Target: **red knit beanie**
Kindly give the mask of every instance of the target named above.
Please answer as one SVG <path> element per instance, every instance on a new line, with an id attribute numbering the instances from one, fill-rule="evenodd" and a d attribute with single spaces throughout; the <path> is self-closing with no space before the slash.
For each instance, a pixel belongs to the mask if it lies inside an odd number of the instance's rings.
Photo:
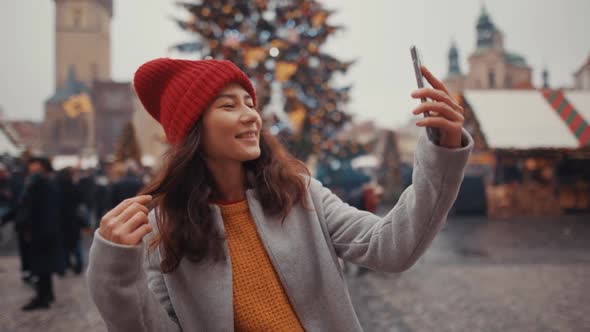
<path id="1" fill-rule="evenodd" d="M 134 76 L 134 88 L 141 102 L 150 115 L 161 124 L 165 132 L 167 139 L 171 144 L 182 143 L 192 127 L 202 114 L 210 105 L 221 90 L 231 83 L 239 83 L 250 94 L 256 106 L 256 97 L 254 88 L 246 75 L 232 62 L 225 60 L 183 60 L 164 58 L 160 58 L 148 62 L 139 67 Z"/>

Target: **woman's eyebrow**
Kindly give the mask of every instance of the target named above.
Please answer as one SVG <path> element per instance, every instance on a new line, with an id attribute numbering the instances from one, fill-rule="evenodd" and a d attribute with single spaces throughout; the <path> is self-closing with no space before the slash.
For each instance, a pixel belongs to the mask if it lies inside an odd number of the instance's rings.
<path id="1" fill-rule="evenodd" d="M 233 94 L 220 94 L 222 95 L 218 95 L 215 99 L 216 102 L 218 99 L 225 98 L 229 98 L 234 100 L 237 99 L 237 96 Z"/>
<path id="2" fill-rule="evenodd" d="M 215 99 L 214 102 L 222 98 L 229 98 L 233 100 L 235 100 L 239 98 L 239 96 L 235 94 L 220 94 L 222 95 L 218 95 Z M 246 100 L 252 100 L 252 98 L 249 94 L 245 94 L 243 98 Z"/>

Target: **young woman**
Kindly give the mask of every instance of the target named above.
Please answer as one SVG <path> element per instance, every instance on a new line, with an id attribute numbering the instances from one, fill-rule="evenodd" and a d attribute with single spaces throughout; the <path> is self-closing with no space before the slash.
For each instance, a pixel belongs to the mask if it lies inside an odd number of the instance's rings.
<path id="1" fill-rule="evenodd" d="M 408 269 L 423 253 L 445 221 L 448 212 L 456 197 L 473 143 L 463 126 L 462 110 L 438 80 L 423 67 L 423 72 L 433 87 L 412 92 L 414 98 L 427 97 L 434 101 L 420 104 L 412 113 L 419 114 L 429 109 L 440 115 L 419 121 L 417 125 L 437 127 L 442 133 L 439 147 L 422 135 L 417 145 L 412 186 L 406 189 L 396 206 L 383 218 L 352 208 L 309 176 L 304 165 L 289 155 L 263 127 L 256 106 L 256 94 L 248 78 L 232 62 L 217 60 L 190 61 L 186 60 L 156 59 L 141 66 L 135 74 L 134 87 L 145 108 L 163 127 L 171 146 L 158 177 L 144 190 L 145 194 L 124 201 L 103 217 L 91 248 L 88 275 L 91 294 L 110 331 L 361 331 L 337 257 L 379 271 L 399 272 Z"/>

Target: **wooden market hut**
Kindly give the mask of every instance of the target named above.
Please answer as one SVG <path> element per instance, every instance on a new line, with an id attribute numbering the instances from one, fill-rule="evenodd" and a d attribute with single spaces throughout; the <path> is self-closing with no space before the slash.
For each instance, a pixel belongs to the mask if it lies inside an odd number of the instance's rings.
<path id="1" fill-rule="evenodd" d="M 514 90 L 465 90 L 459 98 L 466 111 L 466 129 L 473 135 L 476 144 L 466 175 L 466 181 L 479 178 L 484 185 L 487 215 L 491 217 L 542 216 L 590 212 L 590 129 L 588 125 L 590 117 L 590 91 Z M 473 195 L 463 194 L 466 189 L 462 188 L 457 205 L 466 200 L 473 200 Z"/>

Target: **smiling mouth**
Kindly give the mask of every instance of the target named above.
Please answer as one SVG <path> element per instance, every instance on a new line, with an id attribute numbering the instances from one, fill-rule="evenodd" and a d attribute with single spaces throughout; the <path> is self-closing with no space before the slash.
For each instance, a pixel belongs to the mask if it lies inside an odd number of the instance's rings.
<path id="1" fill-rule="evenodd" d="M 248 132 L 242 133 L 238 135 L 235 136 L 236 138 L 241 139 L 253 139 L 257 138 L 257 133 L 254 131 L 250 131 Z"/>

